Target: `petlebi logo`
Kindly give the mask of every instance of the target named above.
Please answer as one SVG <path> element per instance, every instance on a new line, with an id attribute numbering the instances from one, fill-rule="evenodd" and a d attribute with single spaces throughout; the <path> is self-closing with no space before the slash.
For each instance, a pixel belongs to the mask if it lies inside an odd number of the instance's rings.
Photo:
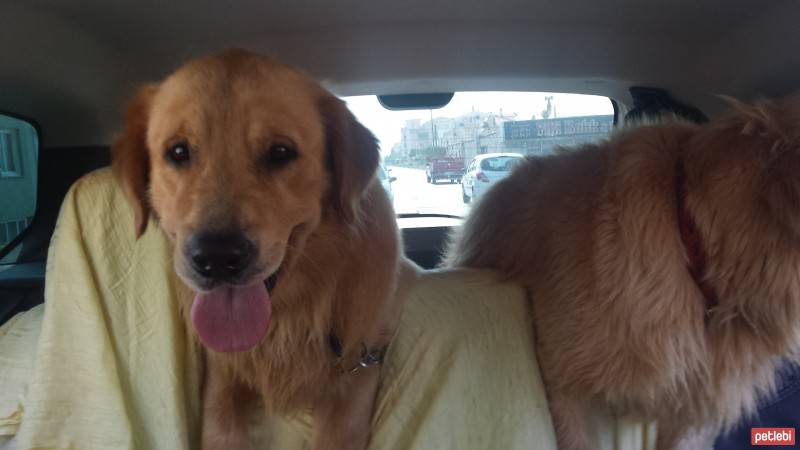
<path id="1" fill-rule="evenodd" d="M 780 446 L 795 445 L 795 428 L 751 428 L 751 445 L 756 446 Z"/>

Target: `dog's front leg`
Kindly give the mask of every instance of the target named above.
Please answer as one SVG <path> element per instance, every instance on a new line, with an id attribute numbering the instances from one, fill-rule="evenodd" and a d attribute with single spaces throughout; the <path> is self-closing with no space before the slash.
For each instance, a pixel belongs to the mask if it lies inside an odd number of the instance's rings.
<path id="1" fill-rule="evenodd" d="M 379 382 L 380 367 L 372 366 L 356 372 L 343 374 L 344 379 L 339 387 L 321 401 L 315 408 L 315 432 L 313 450 L 362 450 L 366 448 L 370 436 L 373 408 Z"/>
<path id="2" fill-rule="evenodd" d="M 205 370 L 205 376 L 203 390 L 203 407 L 201 445 L 201 450 L 256 450 L 256 445 L 248 434 L 248 419 L 259 402 L 258 394 L 226 378 L 220 367 L 207 359 Z"/>
<path id="3" fill-rule="evenodd" d="M 663 420 L 658 422 L 656 450 L 712 450 L 715 439 L 720 430 L 717 427 L 705 426 L 686 428 L 682 423 L 674 423 L 668 420 Z"/>
<path id="4" fill-rule="evenodd" d="M 559 450 L 593 450 L 597 448 L 590 437 L 591 432 L 588 420 L 588 407 L 586 403 L 568 396 L 553 392 L 549 392 L 549 404 L 556 435 L 557 444 Z"/>

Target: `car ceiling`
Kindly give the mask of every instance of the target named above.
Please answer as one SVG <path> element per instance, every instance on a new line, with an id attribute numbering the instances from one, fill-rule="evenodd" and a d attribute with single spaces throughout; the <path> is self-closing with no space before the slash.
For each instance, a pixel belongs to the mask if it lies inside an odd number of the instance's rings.
<path id="1" fill-rule="evenodd" d="M 625 105 L 630 102 L 626 89 L 633 84 L 668 88 L 678 97 L 713 114 L 722 104 L 713 94 L 729 94 L 743 99 L 789 92 L 797 88 L 796 74 L 800 66 L 800 2 L 788 0 L 757 2 L 750 0 L 608 0 L 604 2 L 539 0 L 450 1 L 321 0 L 159 1 L 53 0 L 12 3 L 4 0 L 0 4 L 0 109 L 32 117 L 42 124 L 46 145 L 108 144 L 118 126 L 122 101 L 142 82 L 159 79 L 187 58 L 233 46 L 257 50 L 307 70 L 338 95 L 409 93 L 462 90 L 527 90 L 587 93 L 610 96 Z"/>

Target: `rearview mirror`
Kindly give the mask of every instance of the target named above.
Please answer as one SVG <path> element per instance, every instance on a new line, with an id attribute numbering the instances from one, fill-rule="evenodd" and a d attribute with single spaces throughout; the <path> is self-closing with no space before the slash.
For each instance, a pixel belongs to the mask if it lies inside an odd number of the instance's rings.
<path id="1" fill-rule="evenodd" d="M 39 144 L 39 134 L 37 126 L 33 122 L 0 112 L 0 257 L 5 256 L 17 243 L 26 229 L 30 226 L 36 211 Z"/>
<path id="2" fill-rule="evenodd" d="M 377 96 L 379 103 L 388 110 L 396 111 L 411 110 L 417 110 L 438 109 L 444 107 L 452 100 L 455 93 L 451 92 L 445 93 L 406 94 L 388 95 L 381 95 Z"/>
<path id="3" fill-rule="evenodd" d="M 394 176 L 390 176 L 388 181 L 390 182 L 388 183 L 392 183 L 396 181 L 397 179 L 398 178 Z"/>

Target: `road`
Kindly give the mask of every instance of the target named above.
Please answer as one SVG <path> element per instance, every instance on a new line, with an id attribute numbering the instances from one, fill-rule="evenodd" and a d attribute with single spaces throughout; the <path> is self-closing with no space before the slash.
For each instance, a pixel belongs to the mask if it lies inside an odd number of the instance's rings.
<path id="1" fill-rule="evenodd" d="M 421 169 L 414 169 L 402 167 L 390 166 L 391 176 L 398 178 L 392 185 L 395 209 L 398 214 L 409 213 L 424 213 L 445 214 L 463 216 L 467 214 L 469 207 L 462 202 L 461 185 L 441 181 L 437 184 L 427 184 L 425 170 Z"/>

